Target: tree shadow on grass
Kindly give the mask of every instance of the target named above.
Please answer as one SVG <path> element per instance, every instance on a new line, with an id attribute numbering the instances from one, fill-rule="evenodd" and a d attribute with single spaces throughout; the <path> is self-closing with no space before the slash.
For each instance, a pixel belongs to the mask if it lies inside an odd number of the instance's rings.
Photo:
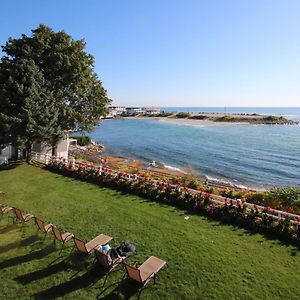
<path id="1" fill-rule="evenodd" d="M 269 232 L 265 230 L 258 228 L 250 228 L 246 225 L 240 224 L 236 224 L 233 222 L 219 221 L 221 220 L 207 218 L 208 223 L 209 222 L 215 222 L 214 227 L 219 226 L 226 226 L 231 227 L 231 230 L 235 232 L 239 232 L 237 235 L 241 237 L 260 235 L 261 239 L 256 242 L 262 244 L 266 242 L 268 242 L 272 244 L 268 246 L 271 248 L 275 245 L 274 244 L 286 247 L 290 250 L 290 255 L 293 256 L 300 254 L 300 245 L 283 236 L 278 236 L 278 233 L 274 232 Z"/>
<path id="2" fill-rule="evenodd" d="M 23 275 L 16 277 L 15 280 L 23 285 L 28 284 L 33 281 L 39 280 L 57 273 L 67 270 L 71 268 L 70 264 L 64 261 L 59 262 L 59 263 L 51 265 L 46 268 Z"/>
<path id="3" fill-rule="evenodd" d="M 68 294 L 75 291 L 80 289 L 87 288 L 93 285 L 105 275 L 98 266 L 94 266 L 94 267 L 83 275 L 74 278 L 69 281 L 60 284 L 56 286 L 54 286 L 46 290 L 40 292 L 34 295 L 33 294 L 34 299 L 55 299 L 59 297 L 63 297 Z"/>
<path id="4" fill-rule="evenodd" d="M 25 247 L 39 240 L 39 238 L 35 236 L 32 236 L 20 241 L 16 241 L 11 243 L 4 246 L 0 246 L 0 254 L 1 254 L 10 250 L 20 247 Z"/>
<path id="5" fill-rule="evenodd" d="M 50 245 L 48 246 L 47 246 L 42 249 L 20 256 L 14 257 L 10 259 L 0 262 L 0 270 L 6 268 L 16 266 L 23 263 L 35 260 L 41 259 L 45 257 L 51 253 L 52 252 L 57 250 L 52 246 L 54 245 Z"/>
<path id="6" fill-rule="evenodd" d="M 5 227 L 0 229 L 0 234 L 4 234 L 9 232 L 18 228 L 19 227 L 14 224 L 10 224 Z"/>
<path id="7" fill-rule="evenodd" d="M 22 162 L 20 161 L 12 161 L 8 164 L 2 165 L 0 167 L 0 172 L 3 171 L 5 171 L 13 169 L 19 166 L 19 164 L 20 166 Z"/>
<path id="8" fill-rule="evenodd" d="M 110 286 L 103 290 L 97 297 L 97 299 L 105 299 L 109 300 L 122 299 L 129 299 L 135 295 L 137 295 L 137 299 L 139 299 L 141 295 L 142 291 L 149 287 L 150 287 L 150 285 L 146 287 L 142 288 L 142 286 L 133 281 L 129 279 L 123 279 L 121 283 L 117 285 L 113 291 L 106 295 L 104 295 L 106 290 L 107 290 Z"/>

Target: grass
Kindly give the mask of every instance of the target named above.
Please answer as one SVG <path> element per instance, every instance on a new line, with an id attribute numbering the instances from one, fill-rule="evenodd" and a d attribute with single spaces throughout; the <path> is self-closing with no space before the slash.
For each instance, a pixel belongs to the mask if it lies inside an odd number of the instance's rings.
<path id="1" fill-rule="evenodd" d="M 222 224 L 197 215 L 190 215 L 188 221 L 184 211 L 120 192 L 64 177 L 24 163 L 9 169 L 0 171 L 0 190 L 6 193 L 0 201 L 12 206 L 16 206 L 45 220 L 61 226 L 80 238 L 89 240 L 102 232 L 114 237 L 114 241 L 109 245 L 114 246 L 127 239 L 137 246 L 137 253 L 127 261 L 131 263 L 137 261 L 142 262 L 152 254 L 168 261 L 168 266 L 159 273 L 156 286 L 151 282 L 139 295 L 134 284 L 127 280 L 122 281 L 124 271 L 120 268 L 109 275 L 107 282 L 103 288 L 104 277 L 100 267 L 93 263 L 92 258 L 82 258 L 70 253 L 72 242 L 59 254 L 60 245 L 53 247 L 52 238 L 47 238 L 43 243 L 41 234 L 38 238 L 33 222 L 24 226 L 14 225 L 4 216 L 0 222 L 0 265 L 1 299 L 54 299 L 58 298 L 71 299 L 135 299 L 139 297 L 145 299 L 299 299 L 300 254 L 296 248 L 258 234 L 254 234 L 242 229 Z"/>

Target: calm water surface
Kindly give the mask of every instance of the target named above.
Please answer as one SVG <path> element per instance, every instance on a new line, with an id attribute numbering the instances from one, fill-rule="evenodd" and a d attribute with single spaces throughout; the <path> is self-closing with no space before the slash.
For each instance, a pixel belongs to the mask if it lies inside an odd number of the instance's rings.
<path id="1" fill-rule="evenodd" d="M 185 170 L 190 167 L 199 173 L 221 180 L 252 187 L 265 187 L 294 185 L 300 187 L 300 126 L 280 125 L 240 125 L 218 126 L 196 125 L 186 125 L 162 122 L 149 119 L 119 119 L 117 120 L 106 120 L 90 135 L 94 140 L 105 145 L 109 154 L 139 159 L 147 162 L 154 160 L 168 166 L 180 168 Z M 300 120 L 300 109 L 286 109 L 285 113 L 277 113 L 291 116 L 296 120 Z M 263 113 L 260 111 L 246 112 L 240 109 L 240 113 Z M 188 111 L 184 108 L 176 108 L 180 111 Z M 217 111 L 215 107 L 206 111 Z M 266 109 L 266 114 L 275 114 L 271 112 Z M 200 111 L 210 108 L 196 108 Z"/>

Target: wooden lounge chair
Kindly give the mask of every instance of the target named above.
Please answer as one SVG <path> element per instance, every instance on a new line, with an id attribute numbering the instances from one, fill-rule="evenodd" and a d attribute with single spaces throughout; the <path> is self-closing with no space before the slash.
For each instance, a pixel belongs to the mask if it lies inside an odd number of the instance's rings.
<path id="1" fill-rule="evenodd" d="M 99 246 L 100 245 L 105 245 L 110 242 L 113 238 L 109 236 L 102 234 L 100 234 L 92 240 L 88 242 L 87 241 L 85 242 L 77 238 L 74 238 L 74 242 L 76 247 L 79 252 L 89 254 L 93 252 L 95 247 Z"/>
<path id="2" fill-rule="evenodd" d="M 137 267 L 136 263 L 134 266 L 130 266 L 126 264 L 124 264 L 128 278 L 138 282 L 144 286 L 153 278 L 155 283 L 156 274 L 166 265 L 166 262 L 154 256 L 150 256 L 144 263 L 138 267 Z"/>
<path id="3" fill-rule="evenodd" d="M 123 262 L 126 257 L 118 257 L 114 259 L 113 259 L 106 253 L 96 248 L 94 249 L 96 258 L 99 264 L 108 272 L 110 272 L 111 271 L 121 263 Z"/>
<path id="4" fill-rule="evenodd" d="M 13 208 L 2 204 L 0 206 L 0 212 L 3 214 L 9 213 L 9 212 L 13 211 Z"/>
<path id="5" fill-rule="evenodd" d="M 112 271 L 118 266 L 125 261 L 123 260 L 127 258 L 125 257 L 118 257 L 114 259 L 111 258 L 110 255 L 109 255 L 101 250 L 100 250 L 96 248 L 94 249 L 96 258 L 98 262 L 101 266 L 106 274 L 106 275 L 105 279 L 103 283 L 103 288 L 105 284 L 108 276 L 111 271 Z"/>
<path id="6" fill-rule="evenodd" d="M 14 208 L 13 210 L 13 207 L 11 207 L 1 204 L 0 206 L 1 218 L 5 215 L 3 214 L 7 214 L 8 215 L 8 219 L 10 219 L 11 218 L 14 223 L 14 217 L 8 213 L 13 212 Z"/>
<path id="7" fill-rule="evenodd" d="M 20 209 L 16 208 L 14 208 L 15 213 L 16 217 L 16 220 L 18 220 L 22 222 L 24 224 L 26 222 L 27 222 L 33 218 L 34 218 L 34 215 L 30 214 L 22 213 Z"/>
<path id="8" fill-rule="evenodd" d="M 38 228 L 38 230 L 43 231 L 41 232 L 45 233 L 45 238 L 47 233 L 52 232 L 53 224 L 49 224 L 45 225 L 44 221 L 42 221 L 42 220 L 35 217 L 35 222 Z"/>
<path id="9" fill-rule="evenodd" d="M 61 232 L 61 230 L 55 226 L 53 224 L 52 226 L 52 230 L 56 239 L 62 242 L 62 246 L 60 252 L 60 254 L 63 249 L 65 244 L 65 243 L 74 238 L 74 234 L 73 234 L 69 232 Z"/>

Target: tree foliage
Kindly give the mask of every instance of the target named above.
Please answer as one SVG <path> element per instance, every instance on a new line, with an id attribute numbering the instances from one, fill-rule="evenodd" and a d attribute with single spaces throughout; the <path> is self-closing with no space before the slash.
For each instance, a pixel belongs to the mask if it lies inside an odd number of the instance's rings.
<path id="1" fill-rule="evenodd" d="M 1 132 L 0 141 L 0 147 L 9 143 L 11 144 L 30 149 L 33 142 L 38 141 L 47 141 L 51 144 L 55 143 L 61 134 L 61 129 L 58 122 L 58 110 L 55 106 L 53 95 L 46 90 L 45 85 L 45 81 L 41 72 L 32 60 L 21 59 L 17 59 L 12 62 L 5 62 L 1 64 L 0 79 L 1 84 L 0 93 L 0 128 Z"/>
<path id="2" fill-rule="evenodd" d="M 69 35 L 63 31 L 55 32 L 50 28 L 41 24 L 37 29 L 33 30 L 31 36 L 22 35 L 19 39 L 10 38 L 2 48 L 4 55 L 1 59 L 0 68 L 0 128 L 1 132 L 0 145 L 4 145 L 13 142 L 19 145 L 29 144 L 33 139 L 48 138 L 55 141 L 62 132 L 75 129 L 88 130 L 99 123 L 99 117 L 105 113 L 106 105 L 110 102 L 100 80 L 94 70 L 94 60 L 93 56 L 85 52 L 86 43 L 82 40 L 75 40 Z"/>

